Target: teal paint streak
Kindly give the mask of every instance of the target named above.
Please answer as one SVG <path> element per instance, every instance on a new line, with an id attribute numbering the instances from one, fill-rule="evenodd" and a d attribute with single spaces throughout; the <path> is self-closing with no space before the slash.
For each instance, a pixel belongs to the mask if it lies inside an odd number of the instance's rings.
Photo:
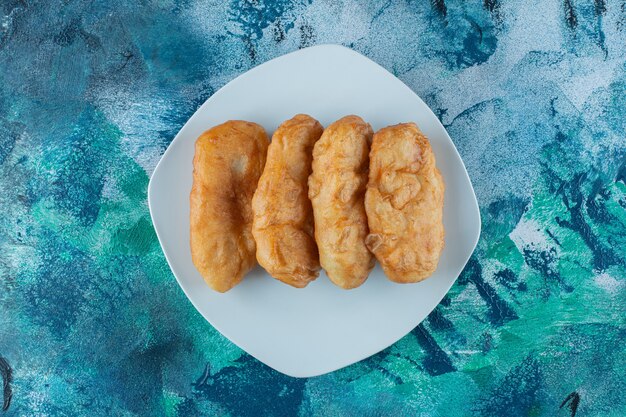
<path id="1" fill-rule="evenodd" d="M 11 2 L 2 5 L 6 23 L 0 30 L 0 245 L 0 353 L 10 367 L 12 399 L 6 415 L 316 415 L 320 416 L 431 415 L 570 415 L 573 398 L 577 398 L 577 415 L 625 416 L 626 282 L 626 104 L 626 59 L 620 5 L 612 2 L 557 4 L 526 5 L 509 2 L 438 2 L 438 7 L 417 2 L 236 2 L 186 1 L 137 4 L 72 2 L 42 5 Z M 337 42 L 352 46 L 396 73 L 435 110 L 451 134 L 469 170 L 481 207 L 483 231 L 477 250 L 459 280 L 429 318 L 399 342 L 368 359 L 328 375 L 302 380 L 285 377 L 255 361 L 221 336 L 192 308 L 170 273 L 151 227 L 145 199 L 148 177 L 163 150 L 197 107 L 230 78 L 267 59 L 316 42 Z"/>

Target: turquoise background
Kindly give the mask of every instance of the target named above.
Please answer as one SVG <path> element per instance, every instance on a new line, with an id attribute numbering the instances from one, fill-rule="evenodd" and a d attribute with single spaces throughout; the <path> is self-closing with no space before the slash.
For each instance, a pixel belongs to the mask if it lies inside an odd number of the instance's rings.
<path id="1" fill-rule="evenodd" d="M 625 416 L 626 410 L 626 5 L 625 0 L 471 1 L 273 1 L 263 0 L 201 1 L 31 1 L 5 0 L 0 3 L 0 352 L 5 416 L 162 416 Z M 225 83 L 254 66 L 288 52 L 319 43 L 338 43 L 353 48 L 391 71 L 421 96 L 446 126 L 468 168 L 480 205 L 484 229 L 475 253 L 449 294 L 425 321 L 395 345 L 362 362 L 322 377 L 295 379 L 279 374 L 248 356 L 213 329 L 190 305 L 168 268 L 152 228 L 146 202 L 148 178 L 173 137 L 195 110 Z"/>

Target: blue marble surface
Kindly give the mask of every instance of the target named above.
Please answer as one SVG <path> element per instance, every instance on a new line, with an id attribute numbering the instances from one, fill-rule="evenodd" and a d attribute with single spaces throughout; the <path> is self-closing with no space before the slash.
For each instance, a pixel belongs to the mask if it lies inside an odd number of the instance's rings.
<path id="1" fill-rule="evenodd" d="M 0 373 L 4 382 L 2 416 L 104 415 L 233 416 L 626 416 L 626 4 L 625 0 L 475 1 L 286 1 L 282 0 L 50 1 L 3 0 L 0 4 L 0 321 Z M 196 312 L 177 285 L 160 250 L 146 207 L 148 177 L 171 140 L 200 104 L 231 79 L 262 62 L 294 50 L 320 43 L 338 43 L 354 49 L 386 67 L 421 96 L 446 126 L 464 160 L 477 192 L 484 229 L 476 252 L 450 293 L 425 321 L 396 344 L 369 359 L 333 373 L 310 379 L 292 379 L 264 366 L 227 341 Z"/>

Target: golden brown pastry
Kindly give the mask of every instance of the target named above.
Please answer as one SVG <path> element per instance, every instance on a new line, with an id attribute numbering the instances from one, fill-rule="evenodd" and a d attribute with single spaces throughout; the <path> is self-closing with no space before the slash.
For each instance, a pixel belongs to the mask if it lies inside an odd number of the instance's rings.
<path id="1" fill-rule="evenodd" d="M 255 265 L 255 256 L 256 246 L 252 234 L 252 217 L 251 201 L 265 163 L 268 144 L 267 134 L 259 124 L 243 121 L 228 121 L 205 132 L 197 139 L 195 149 L 192 191 L 190 195 L 190 228 L 192 258 L 196 267 L 210 287 L 219 292 L 226 292 L 240 282 L 245 274 Z"/>
<path id="2" fill-rule="evenodd" d="M 299 114 L 280 125 L 274 134 L 268 149 L 267 161 L 252 202 L 254 216 L 252 232 L 257 245 L 256 257 L 260 265 L 273 277 L 295 287 L 302 288 L 319 275 L 320 268 L 318 251 L 314 236 L 313 215 L 311 203 L 308 197 L 308 188 L 307 181 L 311 171 L 313 146 L 323 132 L 323 128 L 318 121 L 307 115 Z"/>
<path id="3" fill-rule="evenodd" d="M 365 201 L 370 233 L 366 241 L 368 248 L 375 254 L 389 280 L 401 283 L 418 282 L 430 276 L 437 267 L 440 255 L 444 245 L 444 229 L 442 220 L 445 185 L 435 163 L 435 158 L 428 140 L 413 122 L 383 128 L 374 135 L 370 156 L 369 180 Z"/>
<path id="4" fill-rule="evenodd" d="M 364 204 L 364 196 L 368 178 L 369 148 L 373 132 L 370 125 L 357 116 L 346 116 L 327 127 L 322 136 L 315 145 L 313 153 L 312 173 L 309 179 L 309 195 L 313 208 L 315 223 L 315 236 L 319 251 L 321 264 L 334 284 L 346 289 L 358 287 L 365 281 L 375 262 L 374 258 L 365 245 L 365 239 L 368 234 L 368 227 Z"/>

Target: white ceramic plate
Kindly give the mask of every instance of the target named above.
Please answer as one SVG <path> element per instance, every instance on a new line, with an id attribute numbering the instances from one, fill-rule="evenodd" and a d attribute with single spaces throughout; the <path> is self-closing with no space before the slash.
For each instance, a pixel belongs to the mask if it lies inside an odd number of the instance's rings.
<path id="1" fill-rule="evenodd" d="M 465 167 L 453 143 L 438 119 L 419 97 L 390 73 L 364 56 L 342 46 L 324 45 L 300 50 L 262 64 L 233 80 L 207 100 L 183 127 L 162 157 L 151 178 L 148 196 L 153 224 L 168 262 L 182 289 L 199 312 L 222 334 L 258 360 L 287 375 L 298 377 L 311 377 L 339 369 L 375 354 L 403 337 L 424 319 L 441 300 L 459 275 L 477 244 L 480 232 L 480 215 L 475 195 Z M 248 274 L 241 284 L 225 294 L 214 292 L 206 285 L 192 263 L 189 242 L 189 195 L 192 184 L 192 162 L 195 140 L 206 129 L 230 119 L 242 119 L 260 123 L 271 134 L 280 123 L 298 113 L 307 113 L 316 118 L 325 126 L 345 115 L 358 114 L 376 130 L 395 123 L 414 121 L 429 138 L 446 185 L 444 216 L 446 244 L 434 276 L 421 283 L 400 285 L 389 282 L 378 265 L 364 285 L 356 289 L 347 291 L 334 286 L 323 273 L 305 289 L 296 289 L 274 280 L 259 267 Z"/>

